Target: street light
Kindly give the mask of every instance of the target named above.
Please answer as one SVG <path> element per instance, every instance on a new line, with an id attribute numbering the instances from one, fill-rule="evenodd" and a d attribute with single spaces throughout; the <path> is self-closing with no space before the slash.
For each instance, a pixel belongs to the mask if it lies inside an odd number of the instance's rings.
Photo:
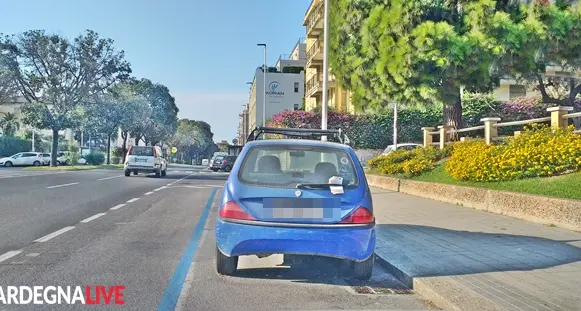
<path id="1" fill-rule="evenodd" d="M 263 99 L 263 120 L 262 124 L 263 128 L 265 126 L 266 114 L 265 109 L 266 111 L 266 74 L 268 69 L 267 64 L 267 45 L 265 44 L 257 44 L 257 46 L 263 46 L 264 48 L 264 58 L 263 77 L 263 95 L 262 93 Z"/>
<path id="2" fill-rule="evenodd" d="M 327 128 L 328 99 L 328 35 L 329 19 L 328 15 L 329 5 L 328 0 L 324 0 L 324 27 L 323 31 L 324 35 L 323 54 L 323 82 L 322 89 L 323 87 L 322 104 L 321 129 L 326 130 Z M 322 135 L 321 140 L 326 141 L 327 137 Z"/>

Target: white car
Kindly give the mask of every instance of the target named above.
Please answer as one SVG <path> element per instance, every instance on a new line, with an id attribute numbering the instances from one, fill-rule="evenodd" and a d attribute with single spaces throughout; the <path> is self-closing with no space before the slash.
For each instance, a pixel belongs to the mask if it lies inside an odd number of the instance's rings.
<path id="1" fill-rule="evenodd" d="M 167 162 L 164 158 L 161 148 L 157 146 L 131 146 L 128 151 L 124 163 L 124 170 L 125 176 L 129 176 L 132 172 L 136 176 L 139 172 L 148 173 L 155 173 L 156 177 L 166 176 L 167 170 Z"/>
<path id="2" fill-rule="evenodd" d="M 40 166 L 44 164 L 44 159 L 42 153 L 34 152 L 22 152 L 13 155 L 9 157 L 1 158 L 0 161 L 0 166 L 10 167 L 15 166 Z"/>
<path id="3" fill-rule="evenodd" d="M 402 149 L 407 150 L 411 150 L 415 149 L 419 147 L 423 147 L 423 145 L 414 143 L 404 143 L 400 144 L 397 144 L 397 150 L 401 150 Z M 383 151 L 382 155 L 386 155 L 396 150 L 396 146 L 394 145 L 390 145 Z"/>

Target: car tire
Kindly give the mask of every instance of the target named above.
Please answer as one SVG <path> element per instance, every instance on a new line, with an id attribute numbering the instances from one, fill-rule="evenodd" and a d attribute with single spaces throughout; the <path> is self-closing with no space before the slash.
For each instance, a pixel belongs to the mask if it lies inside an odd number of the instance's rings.
<path id="1" fill-rule="evenodd" d="M 156 170 L 155 175 L 156 179 L 157 178 L 161 177 L 161 170 Z"/>
<path id="2" fill-rule="evenodd" d="M 371 277 L 374 264 L 374 260 L 375 256 L 374 254 L 364 261 L 360 262 L 353 262 L 353 275 L 355 279 L 360 280 L 369 280 Z"/>
<path id="3" fill-rule="evenodd" d="M 135 171 L 134 170 L 133 175 L 138 175 L 138 173 L 139 172 Z"/>
<path id="4" fill-rule="evenodd" d="M 167 175 L 167 169 L 161 171 L 161 176 L 164 177 Z"/>
<path id="5" fill-rule="evenodd" d="M 124 170 L 124 175 L 127 177 L 129 177 L 131 173 L 131 172 L 126 170 L 125 172 Z"/>
<path id="6" fill-rule="evenodd" d="M 41 165 L 40 161 L 34 161 L 33 164 L 35 166 L 41 166 Z"/>
<path id="7" fill-rule="evenodd" d="M 6 167 L 12 167 L 13 165 L 14 164 L 10 161 L 8 161 L 3 165 Z"/>
<path id="8" fill-rule="evenodd" d="M 230 166 L 226 166 L 224 169 L 224 172 L 230 172 L 232 168 Z"/>
<path id="9" fill-rule="evenodd" d="M 238 260 L 238 256 L 229 257 L 225 255 L 220 251 L 218 247 L 216 247 L 216 269 L 218 274 L 225 275 L 232 275 L 236 272 L 237 268 Z"/>
<path id="10" fill-rule="evenodd" d="M 60 166 L 61 164 L 61 162 L 57 160 L 56 162 L 57 166 Z"/>

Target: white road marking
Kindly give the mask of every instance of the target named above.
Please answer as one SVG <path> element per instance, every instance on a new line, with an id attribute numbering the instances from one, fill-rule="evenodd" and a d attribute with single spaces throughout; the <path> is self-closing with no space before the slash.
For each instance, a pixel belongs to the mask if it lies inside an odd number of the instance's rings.
<path id="1" fill-rule="evenodd" d="M 0 256 L 0 262 L 2 262 L 17 255 L 21 253 L 23 251 L 17 250 L 19 251 L 9 251 L 1 255 Z"/>
<path id="2" fill-rule="evenodd" d="M 81 221 L 81 223 L 87 223 L 98 218 L 103 216 L 107 214 L 105 213 L 99 213 L 97 214 L 92 216 Z"/>
<path id="3" fill-rule="evenodd" d="M 164 186 L 160 187 L 156 189 L 152 190 L 155 192 L 162 190 L 167 188 L 167 186 Z"/>
<path id="4" fill-rule="evenodd" d="M 143 195 L 147 195 L 145 196 L 153 194 L 153 192 L 147 192 Z"/>
<path id="5" fill-rule="evenodd" d="M 169 183 L 165 186 L 171 186 L 172 184 L 173 183 Z"/>
<path id="6" fill-rule="evenodd" d="M 119 204 L 109 209 L 112 210 L 117 210 L 122 207 L 126 205 L 124 202 L 123 204 Z"/>
<path id="7" fill-rule="evenodd" d="M 71 183 L 58 185 L 46 187 L 48 189 L 58 188 L 63 187 L 75 185 L 80 183 L 78 182 L 74 182 L 76 183 Z"/>
<path id="8" fill-rule="evenodd" d="M 204 186 L 194 186 L 186 185 L 184 186 L 180 186 L 183 187 L 191 188 L 202 189 L 206 189 L 206 187 Z"/>
<path id="9" fill-rule="evenodd" d="M 123 177 L 125 175 L 117 175 L 119 176 L 105 177 L 107 178 L 96 179 L 99 181 L 107 180 L 115 178 Z"/>
<path id="10" fill-rule="evenodd" d="M 66 227 L 40 238 L 34 241 L 39 243 L 46 242 L 62 234 L 75 228 L 74 226 L 69 226 L 71 227 Z"/>
<path id="11" fill-rule="evenodd" d="M 140 199 L 138 198 L 133 198 L 129 200 L 128 199 L 127 203 L 132 203 Z"/>

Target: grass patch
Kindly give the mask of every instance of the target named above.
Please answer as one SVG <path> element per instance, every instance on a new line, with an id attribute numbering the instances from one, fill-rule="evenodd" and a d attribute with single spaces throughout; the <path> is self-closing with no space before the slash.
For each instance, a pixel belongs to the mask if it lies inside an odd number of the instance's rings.
<path id="1" fill-rule="evenodd" d="M 63 166 L 51 167 L 49 166 L 27 167 L 22 170 L 39 171 L 76 171 L 80 170 L 103 169 L 118 169 L 123 167 L 123 164 L 112 164 L 108 165 L 87 165 L 67 166 Z"/>
<path id="2" fill-rule="evenodd" d="M 539 195 L 553 197 L 573 199 L 581 200 L 581 173 L 577 172 L 554 177 L 533 178 L 507 181 L 497 182 L 469 182 L 454 180 L 444 169 L 444 164 L 439 164 L 434 170 L 415 177 L 397 176 L 389 176 L 391 177 L 421 181 L 448 184 L 462 186 L 482 188 L 505 191 L 534 194 Z M 370 174 L 383 175 L 377 172 L 370 171 Z"/>

